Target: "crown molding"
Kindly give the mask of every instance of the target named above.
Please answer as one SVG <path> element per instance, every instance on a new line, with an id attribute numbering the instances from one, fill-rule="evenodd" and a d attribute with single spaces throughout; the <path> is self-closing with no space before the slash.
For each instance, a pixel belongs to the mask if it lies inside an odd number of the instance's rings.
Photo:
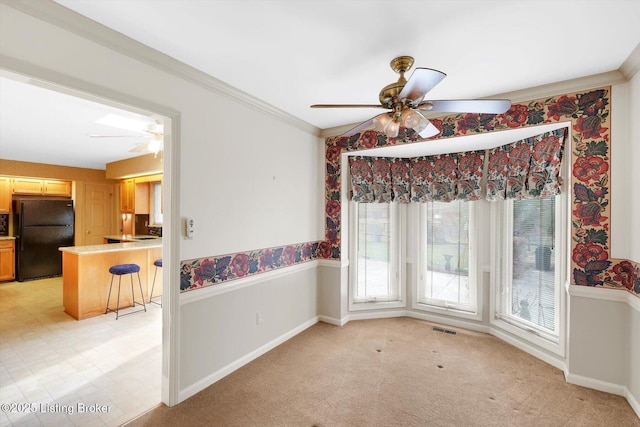
<path id="1" fill-rule="evenodd" d="M 506 98 L 516 103 L 554 96 L 561 94 L 593 89 L 605 86 L 611 86 L 628 82 L 618 70 L 598 74 L 534 87 L 516 91 L 499 94 L 488 98 Z"/>
<path id="2" fill-rule="evenodd" d="M 619 69 L 619 70 L 627 81 L 632 79 L 639 70 L 640 72 L 640 42 L 623 63 Z"/>
<path id="3" fill-rule="evenodd" d="M 313 135 L 320 136 L 320 129 L 220 80 L 107 27 L 63 6 L 52 1 L 36 0 L 0 0 L 1 3 L 26 14 L 75 34 L 91 41 L 179 78 L 198 85 L 203 88 L 236 101 L 255 110 L 262 112 L 276 119 Z"/>

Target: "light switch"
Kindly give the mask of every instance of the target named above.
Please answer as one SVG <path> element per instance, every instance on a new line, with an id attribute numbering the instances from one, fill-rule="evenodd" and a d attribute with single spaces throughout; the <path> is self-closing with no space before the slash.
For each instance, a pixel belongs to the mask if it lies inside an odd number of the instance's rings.
<path id="1" fill-rule="evenodd" d="M 186 221 L 186 237 L 191 238 L 193 237 L 195 230 L 195 220 L 191 218 L 187 218 Z"/>

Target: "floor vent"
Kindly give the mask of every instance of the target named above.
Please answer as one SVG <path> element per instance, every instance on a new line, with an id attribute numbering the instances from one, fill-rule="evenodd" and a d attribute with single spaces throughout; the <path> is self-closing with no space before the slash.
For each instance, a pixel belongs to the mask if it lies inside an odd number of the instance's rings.
<path id="1" fill-rule="evenodd" d="M 432 329 L 435 331 L 441 332 L 454 335 L 456 334 L 456 331 L 454 330 L 447 329 L 439 327 L 433 327 Z"/>

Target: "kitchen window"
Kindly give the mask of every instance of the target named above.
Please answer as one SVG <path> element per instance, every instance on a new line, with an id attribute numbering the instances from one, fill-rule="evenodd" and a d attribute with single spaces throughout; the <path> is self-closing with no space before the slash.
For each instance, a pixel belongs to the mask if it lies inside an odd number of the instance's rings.
<path id="1" fill-rule="evenodd" d="M 154 226 L 161 226 L 163 222 L 162 193 L 162 182 L 151 182 L 151 213 L 150 224 Z"/>

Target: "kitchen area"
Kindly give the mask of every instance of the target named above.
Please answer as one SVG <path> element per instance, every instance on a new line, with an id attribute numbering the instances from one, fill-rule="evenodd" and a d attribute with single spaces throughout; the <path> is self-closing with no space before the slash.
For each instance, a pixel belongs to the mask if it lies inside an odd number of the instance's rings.
<path id="1" fill-rule="evenodd" d="M 52 405 L 91 400 L 111 407 L 107 415 L 87 414 L 72 424 L 119 425 L 160 402 L 162 351 L 162 269 L 155 266 L 154 261 L 162 258 L 163 118 L 148 112 L 127 108 L 75 92 L 70 93 L 41 81 L 3 71 L 0 75 L 0 329 L 0 401 L 40 403 Z M 109 269 L 113 263 L 138 263 L 147 311 L 119 319 L 111 312 L 105 314 L 111 276 Z M 10 418 L 0 416 L 0 425 L 16 423 L 40 425 L 37 414 L 23 413 Z M 126 307 L 130 293 L 128 277 L 124 277 L 120 307 L 132 312 L 139 307 Z M 154 304 L 148 302 L 155 277 Z M 66 426 L 69 419 L 55 421 Z"/>
<path id="2" fill-rule="evenodd" d="M 18 283 L 61 276 L 64 313 L 77 320 L 104 315 L 111 277 L 109 267 L 116 264 L 132 263 L 139 264 L 145 301 L 149 302 L 152 285 L 156 296 L 162 294 L 162 276 L 153 262 L 162 258 L 162 173 L 162 162 L 156 155 L 150 154 L 107 164 L 103 171 L 4 160 L 0 160 L 2 174 L 0 178 L 0 284 L 14 281 Z M 120 307 L 131 305 L 131 295 L 124 287 Z M 3 173 L 14 170 L 16 175 Z M 22 175 L 28 168 L 29 176 Z"/>

